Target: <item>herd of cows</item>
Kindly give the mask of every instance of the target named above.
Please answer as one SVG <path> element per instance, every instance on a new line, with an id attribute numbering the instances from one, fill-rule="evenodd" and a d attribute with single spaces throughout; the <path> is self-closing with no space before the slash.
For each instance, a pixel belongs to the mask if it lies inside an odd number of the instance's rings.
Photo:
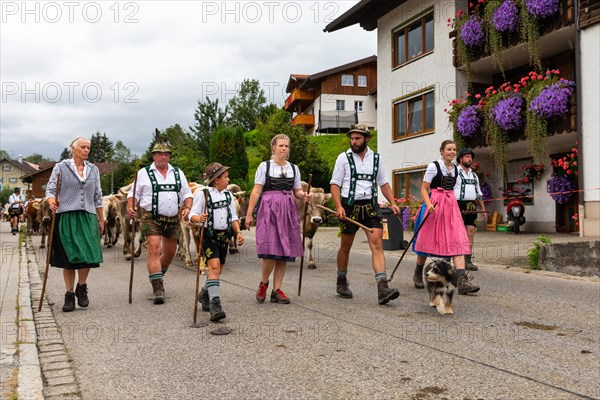
<path id="1" fill-rule="evenodd" d="M 103 245 L 109 248 L 117 244 L 121 233 L 123 237 L 123 252 L 126 260 L 130 261 L 132 256 L 139 257 L 143 249 L 144 239 L 142 235 L 138 235 L 136 239 L 132 237 L 132 225 L 127 212 L 127 196 L 133 185 L 133 183 L 119 189 L 117 194 L 103 196 L 103 211 L 105 219 L 105 227 L 103 239 Z M 312 269 L 316 268 L 313 256 L 313 238 L 319 226 L 324 220 L 321 209 L 317 205 L 323 205 L 331 198 L 331 194 L 325 194 L 322 188 L 311 188 L 312 197 L 306 208 L 305 229 L 306 241 L 309 252 L 308 256 L 307 267 Z M 47 236 L 51 227 L 52 213 L 46 198 L 39 200 L 33 200 L 29 201 L 24 212 L 28 233 L 41 235 L 41 241 L 40 248 L 45 248 Z M 197 263 L 200 232 L 200 227 L 187 221 L 180 221 L 180 230 L 178 248 L 178 255 L 189 268 Z M 245 218 L 248 210 L 249 192 L 243 191 L 238 185 L 232 184 L 227 188 L 234 195 L 236 212 L 240 220 L 240 229 L 246 229 Z M 190 186 L 193 193 L 206 188 L 202 185 L 191 181 Z M 233 254 L 238 252 L 237 245 L 233 237 L 229 246 L 229 252 Z M 301 217 L 304 212 L 304 203 L 300 200 L 295 200 Z M 193 240 L 196 255 L 192 258 L 191 245 Z M 303 191 L 308 191 L 308 184 L 302 181 L 302 187 Z M 132 242 L 136 244 L 132 255 Z M 134 230 L 139 233 L 139 228 Z M 139 219 L 134 222 L 139 223 Z"/>

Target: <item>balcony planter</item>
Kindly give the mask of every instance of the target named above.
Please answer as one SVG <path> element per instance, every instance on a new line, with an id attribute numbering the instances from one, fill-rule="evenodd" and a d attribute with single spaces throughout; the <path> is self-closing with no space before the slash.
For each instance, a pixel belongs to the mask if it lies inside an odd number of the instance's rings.
<path id="1" fill-rule="evenodd" d="M 494 65 L 498 67 L 505 78 L 504 67 L 501 58 L 501 54 L 517 33 L 519 25 L 519 9 L 512 0 L 492 0 L 486 4 L 484 12 L 484 22 L 486 30 L 486 39 L 489 50 L 492 56 L 492 61 Z"/>

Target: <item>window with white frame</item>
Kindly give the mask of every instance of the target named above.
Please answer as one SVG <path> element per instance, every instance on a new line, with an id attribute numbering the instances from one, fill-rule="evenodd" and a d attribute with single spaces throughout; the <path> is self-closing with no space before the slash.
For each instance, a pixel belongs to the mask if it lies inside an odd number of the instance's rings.
<path id="1" fill-rule="evenodd" d="M 336 100 L 336 111 L 344 111 L 345 109 L 345 100 Z"/>
<path id="2" fill-rule="evenodd" d="M 3 171 L 5 171 L 10 172 L 12 168 L 11 169 L 11 165 L 3 165 Z"/>
<path id="3" fill-rule="evenodd" d="M 12 177 L 9 179 L 9 183 L 17 183 L 17 178 Z"/>
<path id="4" fill-rule="evenodd" d="M 355 101 L 354 103 L 354 107 L 355 111 L 359 112 L 363 112 L 363 101 Z"/>
<path id="5" fill-rule="evenodd" d="M 367 76 L 365 75 L 359 75 L 357 79 L 359 81 L 357 82 L 359 87 L 367 87 Z"/>
<path id="6" fill-rule="evenodd" d="M 353 75 L 349 75 L 345 74 L 341 76 L 341 82 L 342 86 L 354 86 L 353 77 L 354 79 Z"/>

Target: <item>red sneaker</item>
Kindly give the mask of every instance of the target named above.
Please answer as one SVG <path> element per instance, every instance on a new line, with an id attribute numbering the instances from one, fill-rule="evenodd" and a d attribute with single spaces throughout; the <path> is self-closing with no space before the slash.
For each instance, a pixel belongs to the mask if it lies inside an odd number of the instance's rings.
<path id="1" fill-rule="evenodd" d="M 256 299 L 259 303 L 263 303 L 265 301 L 266 297 L 266 293 L 268 286 L 268 281 L 266 284 L 261 281 L 259 284 L 259 287 L 256 295 Z"/>
<path id="2" fill-rule="evenodd" d="M 270 302 L 276 302 L 282 304 L 289 304 L 290 302 L 289 298 L 286 295 L 281 289 L 276 289 L 278 290 L 273 290 L 271 294 Z"/>

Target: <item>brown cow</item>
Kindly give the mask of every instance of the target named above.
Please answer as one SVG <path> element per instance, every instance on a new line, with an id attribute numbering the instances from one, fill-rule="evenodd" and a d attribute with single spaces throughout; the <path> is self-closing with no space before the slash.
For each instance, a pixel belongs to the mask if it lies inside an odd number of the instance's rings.
<path id="1" fill-rule="evenodd" d="M 104 237 L 104 245 L 109 248 L 116 244 L 118 240 L 119 235 L 121 231 L 120 218 L 117 213 L 118 200 L 116 196 L 112 195 L 103 196 L 103 212 L 105 220 Z"/>
<path id="2" fill-rule="evenodd" d="M 190 247 L 193 238 L 196 250 L 199 248 L 199 243 L 200 229 L 198 225 L 191 224 L 189 221 L 180 220 L 180 227 L 181 231 L 179 236 L 178 245 L 178 254 L 189 268 L 190 267 L 198 262 L 198 252 L 196 252 L 196 256 L 192 259 Z M 195 182 L 189 182 L 189 186 L 193 194 L 195 194 L 206 187 Z"/>
<path id="3" fill-rule="evenodd" d="M 249 202 L 249 193 L 241 190 L 239 186 L 235 184 L 231 184 L 226 187 L 234 196 L 235 200 L 235 209 L 239 220 L 240 228 L 242 231 L 246 229 L 245 224 L 245 220 L 248 208 Z M 231 237 L 229 244 L 229 253 L 234 254 L 239 252 L 237 244 L 235 237 Z"/>
<path id="4" fill-rule="evenodd" d="M 127 210 L 127 194 L 134 184 L 130 184 L 119 189 L 118 194 L 114 195 L 115 199 L 115 205 L 117 216 L 120 222 L 120 230 L 123 234 L 124 241 L 123 242 L 123 252 L 126 261 L 131 261 L 131 244 L 134 239 L 132 236 L 132 225 L 129 218 Z M 144 240 L 143 236 L 139 232 L 139 219 L 141 215 L 140 207 L 138 207 L 138 218 L 136 221 L 136 234 L 139 234 L 138 245 L 134 251 L 134 255 L 136 258 L 141 255 L 142 247 Z"/>
<path id="5" fill-rule="evenodd" d="M 37 234 L 39 229 L 39 224 L 37 218 L 38 211 L 40 207 L 40 202 L 34 199 L 30 199 L 25 205 L 25 217 L 27 224 L 27 233 L 31 234 L 33 233 Z"/>
<path id="6" fill-rule="evenodd" d="M 310 269 L 316 269 L 316 265 L 313 256 L 313 239 L 319 226 L 323 221 L 323 211 L 316 205 L 323 205 L 331 198 L 331 194 L 325 194 L 323 189 L 313 187 L 310 191 L 312 198 L 308 204 L 305 222 L 306 226 L 306 242 L 309 252 L 307 267 Z M 304 203 L 302 200 L 296 199 L 296 204 L 297 204 L 301 221 L 304 211 Z M 301 182 L 303 191 L 308 191 L 308 184 L 305 182 Z M 301 228 L 302 226 L 302 220 L 301 222 Z"/>
<path id="7" fill-rule="evenodd" d="M 49 235 L 50 231 L 51 224 L 52 218 L 52 212 L 49 205 L 48 201 L 45 197 L 41 202 L 36 218 L 39 225 L 39 232 L 41 235 L 41 241 L 40 248 L 45 248 L 46 244 L 46 235 Z"/>

